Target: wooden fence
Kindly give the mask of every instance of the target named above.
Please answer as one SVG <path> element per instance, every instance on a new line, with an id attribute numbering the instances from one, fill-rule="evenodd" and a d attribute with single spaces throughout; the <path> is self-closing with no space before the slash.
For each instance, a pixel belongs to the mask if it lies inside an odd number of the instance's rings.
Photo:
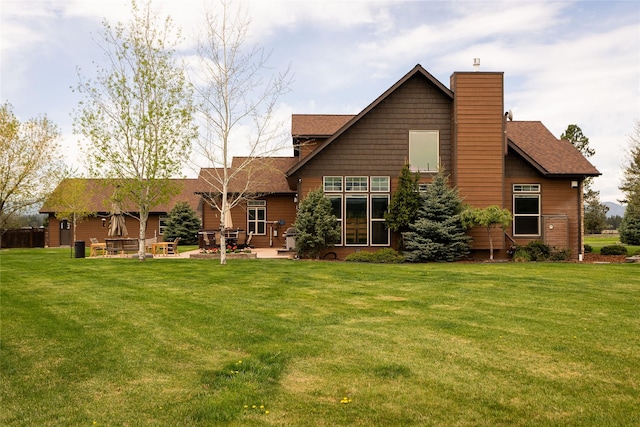
<path id="1" fill-rule="evenodd" d="M 24 228 L 22 229 L 5 230 L 1 235 L 0 240 L 0 248 L 33 248 L 40 247 L 44 248 L 45 244 L 45 228 Z"/>

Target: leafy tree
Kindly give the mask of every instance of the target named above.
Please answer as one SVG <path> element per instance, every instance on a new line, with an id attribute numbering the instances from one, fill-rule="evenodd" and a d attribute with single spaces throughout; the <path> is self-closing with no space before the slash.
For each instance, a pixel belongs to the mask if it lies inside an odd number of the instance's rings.
<path id="1" fill-rule="evenodd" d="M 502 209 L 496 205 L 492 205 L 485 208 L 470 208 L 462 212 L 463 225 L 472 226 L 480 226 L 486 229 L 490 245 L 490 260 L 494 261 L 494 255 L 492 235 L 492 228 L 499 227 L 503 229 L 511 224 L 513 217 L 510 211 L 506 209 Z"/>
<path id="2" fill-rule="evenodd" d="M 196 212 L 185 202 L 178 202 L 169 214 L 168 221 L 164 230 L 164 239 L 173 239 L 180 237 L 182 242 L 186 244 L 195 244 L 199 241 L 196 236 L 201 226 L 201 222 Z"/>
<path id="3" fill-rule="evenodd" d="M 296 253 L 302 258 L 308 257 L 313 258 L 318 258 L 321 252 L 333 246 L 340 238 L 340 232 L 336 216 L 332 212 L 332 206 L 330 200 L 325 197 L 322 188 L 309 193 L 306 198 L 301 201 L 294 225 L 297 231 L 296 238 Z"/>
<path id="4" fill-rule="evenodd" d="M 627 163 L 623 172 L 623 181 L 619 188 L 623 191 L 626 199 L 622 201 L 627 204 L 623 219 L 619 229 L 620 238 L 623 243 L 635 245 L 640 245 L 640 119 L 635 126 L 635 134 L 629 137 L 629 149 Z"/>
<path id="5" fill-rule="evenodd" d="M 404 254 L 409 262 L 440 261 L 453 261 L 462 259 L 469 254 L 469 246 L 471 239 L 466 233 L 466 228 L 463 224 L 461 214 L 463 210 L 463 205 L 456 189 L 450 188 L 448 184 L 448 177 L 440 172 L 434 176 L 432 183 L 422 197 L 422 201 L 415 223 L 409 225 L 410 231 L 403 233 L 405 248 Z"/>
<path id="6" fill-rule="evenodd" d="M 64 167 L 58 142 L 60 134 L 58 127 L 45 116 L 30 119 L 22 123 L 14 114 L 12 105 L 7 102 L 0 106 L 0 232 L 12 226 L 14 220 L 19 216 L 27 213 L 45 200 L 58 183 L 59 177 Z"/>
<path id="7" fill-rule="evenodd" d="M 418 185 L 419 175 L 411 172 L 408 163 L 402 169 L 398 181 L 398 187 L 392 197 L 390 202 L 388 211 L 385 214 L 385 224 L 391 231 L 403 233 L 409 230 L 409 225 L 415 221 L 417 213 L 421 203 L 421 198 L 418 189 Z M 400 247 L 404 247 L 404 243 L 401 243 Z"/>
<path id="8" fill-rule="evenodd" d="M 95 212 L 90 209 L 89 204 L 90 198 L 88 182 L 86 179 L 76 178 L 65 178 L 53 192 L 46 202 L 52 206 L 55 206 L 55 215 L 58 220 L 71 218 L 73 231 L 73 242 L 77 240 L 76 234 L 77 224 L 85 220 L 90 216 L 95 215 Z"/>
<path id="9" fill-rule="evenodd" d="M 247 35 L 250 28 L 250 21 L 246 11 L 239 8 L 233 10 L 225 0 L 216 3 L 218 8 L 205 11 L 205 35 L 199 43 L 193 79 L 197 94 L 202 131 L 196 145 L 196 169 L 200 170 L 200 177 L 209 188 L 205 201 L 220 213 L 221 242 L 220 264 L 226 264 L 225 237 L 226 218 L 232 208 L 255 196 L 249 192 L 264 175 L 259 170 L 274 167 L 263 159 L 289 146 L 288 126 L 275 113 L 277 102 L 281 95 L 289 91 L 290 80 L 289 69 L 273 75 L 268 63 L 270 56 L 260 47 L 247 45 Z M 250 154 L 232 165 L 232 150 L 243 147 Z M 241 182 L 230 191 L 230 184 Z M 200 161 L 206 162 L 204 169 Z"/>
<path id="10" fill-rule="evenodd" d="M 114 28 L 104 21 L 104 43 L 102 48 L 105 53 L 106 65 L 98 68 L 96 80 L 80 80 L 78 90 L 86 99 L 80 103 L 75 119 L 76 130 L 89 140 L 88 153 L 91 173 L 111 180 L 118 193 L 113 198 L 124 206 L 133 205 L 138 210 L 135 216 L 139 221 L 139 260 L 145 261 L 145 239 L 147 220 L 152 207 L 168 201 L 180 189 L 169 179 L 179 174 L 190 153 L 191 141 L 197 134 L 193 121 L 192 93 L 181 68 L 174 59 L 174 46 L 171 20 L 160 21 L 147 2 L 140 10 L 134 0 L 131 4 L 133 18 L 128 24 L 118 23 Z"/>

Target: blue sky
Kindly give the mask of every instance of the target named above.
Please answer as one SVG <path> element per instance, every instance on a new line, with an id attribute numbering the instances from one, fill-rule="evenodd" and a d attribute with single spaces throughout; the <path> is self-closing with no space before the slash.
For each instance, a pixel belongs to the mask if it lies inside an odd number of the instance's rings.
<path id="1" fill-rule="evenodd" d="M 594 181 L 603 201 L 614 201 L 621 197 L 618 187 L 629 135 L 640 118 L 640 1 L 527 2 L 523 1 L 269 1 L 259 0 L 247 2 L 252 18 L 251 39 L 274 52 L 270 65 L 279 70 L 290 64 L 294 77 L 291 92 L 282 97 L 278 112 L 286 117 L 293 113 L 356 114 L 419 63 L 446 86 L 453 71 L 472 71 L 473 58 L 481 58 L 481 71 L 503 71 L 505 80 L 505 109 L 512 109 L 515 120 L 541 120 L 558 138 L 570 123 L 580 126 L 597 154 L 589 160 L 604 174 Z M 61 127 L 64 149 L 70 164 L 80 164 L 81 137 L 72 133 L 72 116 L 80 98 L 69 89 L 78 84 L 77 68 L 90 77 L 101 57 L 95 40 L 99 40 L 103 18 L 112 23 L 129 19 L 129 3 L 121 0 L 2 0 L 0 4 L 0 101 L 9 101 L 21 120 L 45 114 Z M 153 6 L 183 29 L 185 53 L 201 23 L 202 0 L 153 0 Z"/>

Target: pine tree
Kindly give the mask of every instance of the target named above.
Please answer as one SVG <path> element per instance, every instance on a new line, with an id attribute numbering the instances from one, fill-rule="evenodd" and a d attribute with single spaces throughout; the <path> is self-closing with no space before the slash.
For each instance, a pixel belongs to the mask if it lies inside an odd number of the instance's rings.
<path id="1" fill-rule="evenodd" d="M 443 261 L 453 261 L 465 258 L 469 253 L 469 246 L 471 239 L 466 233 L 466 229 L 462 222 L 461 216 L 463 205 L 456 189 L 448 187 L 448 177 L 441 172 L 434 176 L 433 181 L 423 196 L 421 205 L 418 211 L 417 220 L 409 226 L 410 231 L 403 233 L 405 248 L 404 252 L 406 259 L 410 262 Z"/>
<path id="2" fill-rule="evenodd" d="M 322 251 L 331 247 L 340 239 L 340 231 L 338 227 L 337 218 L 332 212 L 332 208 L 330 200 L 324 197 L 324 193 L 322 189 L 318 189 L 309 193 L 306 198 L 301 201 L 294 226 L 296 229 L 296 251 L 299 257 L 303 258 L 305 257 L 318 258 Z"/>
<path id="3" fill-rule="evenodd" d="M 197 234 L 201 227 L 201 222 L 196 212 L 185 202 L 178 202 L 169 214 L 169 218 L 163 234 L 164 240 L 171 240 L 179 237 L 184 244 L 197 244 Z"/>
<path id="4" fill-rule="evenodd" d="M 398 179 L 398 187 L 392 197 L 390 202 L 388 211 L 385 215 L 385 223 L 388 229 L 392 231 L 401 233 L 409 231 L 409 225 L 415 221 L 417 213 L 421 203 L 421 197 L 418 191 L 418 183 L 419 175 L 411 172 L 408 164 L 403 167 Z M 404 246 L 401 241 L 400 247 Z"/>
<path id="5" fill-rule="evenodd" d="M 628 159 L 628 163 L 624 170 L 624 176 L 622 184 L 619 188 L 625 193 L 625 201 L 627 205 L 623 219 L 619 229 L 620 237 L 621 242 L 633 245 L 640 245 L 640 120 L 635 125 L 635 135 L 630 136 L 629 140 L 630 146 Z"/>

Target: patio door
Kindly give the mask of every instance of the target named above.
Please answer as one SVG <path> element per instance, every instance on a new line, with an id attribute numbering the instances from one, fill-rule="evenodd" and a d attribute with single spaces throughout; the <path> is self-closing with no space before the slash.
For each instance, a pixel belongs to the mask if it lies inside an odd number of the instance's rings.
<path id="1" fill-rule="evenodd" d="M 71 237 L 70 222 L 67 220 L 64 220 L 60 221 L 60 246 L 69 246 L 71 242 Z"/>

